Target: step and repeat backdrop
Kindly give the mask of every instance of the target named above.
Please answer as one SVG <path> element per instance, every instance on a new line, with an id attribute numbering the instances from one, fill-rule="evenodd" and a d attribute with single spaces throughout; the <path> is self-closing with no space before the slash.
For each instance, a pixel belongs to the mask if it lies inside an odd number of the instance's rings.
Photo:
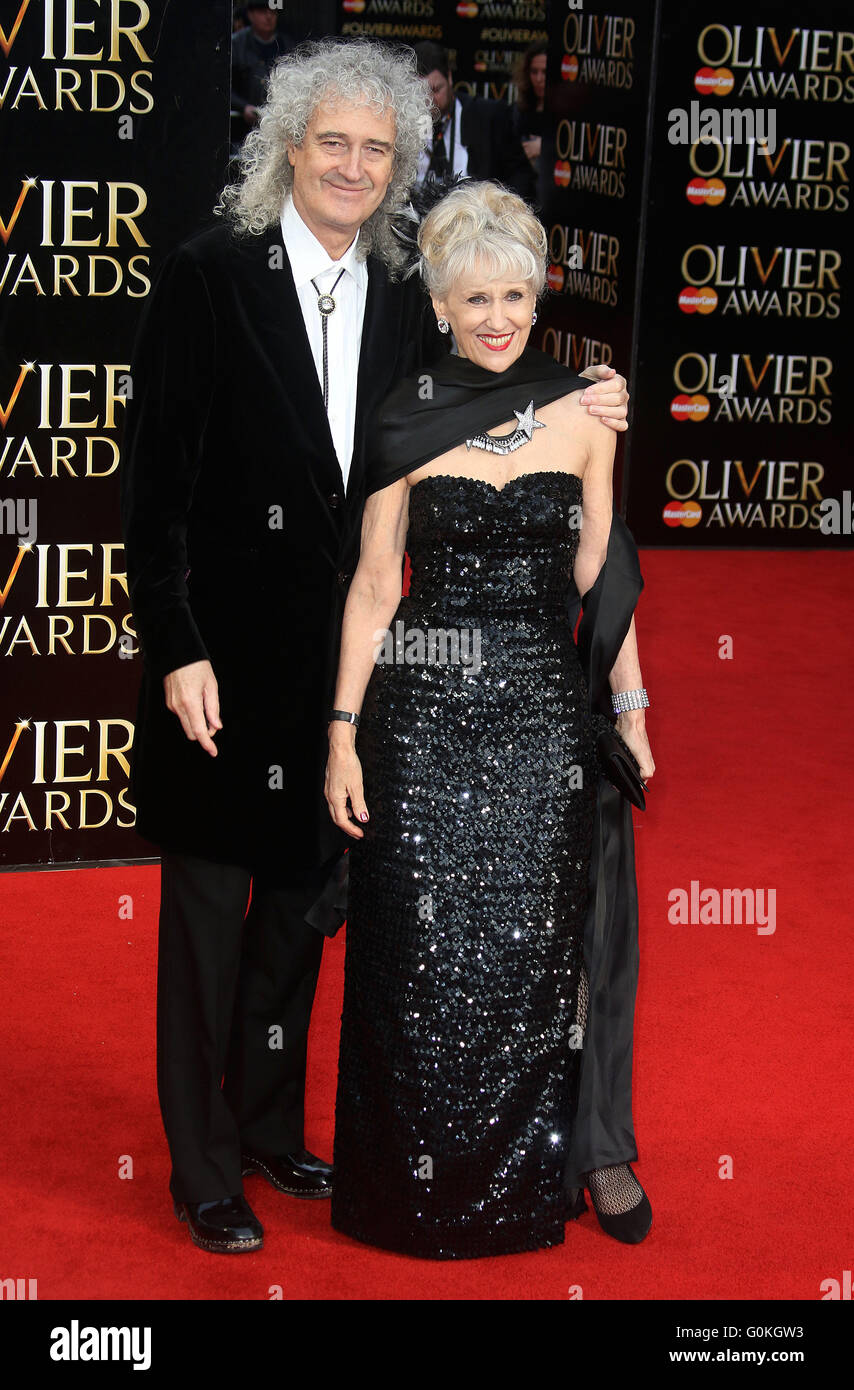
<path id="1" fill-rule="evenodd" d="M 547 97 L 537 201 L 550 241 L 549 291 L 533 340 L 576 371 L 594 362 L 612 363 L 632 380 L 633 427 L 618 443 L 617 494 L 638 543 L 662 546 L 835 546 L 852 544 L 851 452 L 842 413 L 852 363 L 848 279 L 852 241 L 850 199 L 854 50 L 850 6 L 816 0 L 807 17 L 792 3 L 684 6 L 675 0 L 626 0 L 594 7 L 579 0 L 340 0 L 340 4 L 277 6 L 297 34 L 321 20 L 330 32 L 412 42 L 430 38 L 449 49 L 457 90 L 512 103 L 514 63 L 531 43 L 548 41 Z M 118 464 L 135 326 L 162 257 L 179 241 L 210 221 L 229 155 L 231 5 L 225 0 L 1 0 L 0 19 L 0 867 L 150 857 L 153 848 L 137 837 L 127 783 L 140 659 L 128 601 L 118 503 Z"/>
<path id="2" fill-rule="evenodd" d="M 586 7 L 552 5 L 546 104 L 550 121 L 543 143 L 541 179 L 542 217 L 549 239 L 549 297 L 537 326 L 538 345 L 575 371 L 603 362 L 631 378 L 635 308 L 638 290 L 640 234 L 646 190 L 647 111 L 655 43 L 654 24 L 655 0 L 630 0 L 594 13 Z M 627 491 L 626 436 L 619 436 L 615 468 L 615 493 L 624 511 Z"/>
<path id="3" fill-rule="evenodd" d="M 136 834 L 127 781 L 139 671 L 138 651 L 128 599 L 118 501 L 118 464 L 133 339 L 138 317 L 164 253 L 210 218 L 228 155 L 230 3 L 170 4 L 168 0 L 3 0 L 0 15 L 0 597 L 0 860 L 6 866 L 152 855 Z"/>
<path id="4" fill-rule="evenodd" d="M 339 0 L 338 33 L 342 36 L 371 37 L 413 45 L 428 40 L 441 45 L 448 53 L 456 91 L 503 101 L 513 100 L 513 68 L 518 54 L 524 52 L 528 45 L 549 37 L 550 0 L 424 0 Z"/>
<path id="5" fill-rule="evenodd" d="M 633 366 L 634 415 L 627 449 L 629 480 L 627 521 L 639 542 L 653 545 L 778 547 L 851 545 L 852 449 L 843 411 L 854 364 L 851 346 L 852 226 L 851 187 L 854 134 L 854 6 L 817 1 L 809 7 L 783 0 L 768 6 L 711 1 L 694 6 L 663 0 L 652 111 L 648 189 L 642 240 L 642 288 L 636 315 L 638 350 Z"/>

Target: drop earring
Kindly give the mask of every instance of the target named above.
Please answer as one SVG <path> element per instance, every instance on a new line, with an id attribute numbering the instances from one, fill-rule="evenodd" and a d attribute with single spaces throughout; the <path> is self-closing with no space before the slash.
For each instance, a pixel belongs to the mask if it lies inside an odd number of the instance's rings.
<path id="1" fill-rule="evenodd" d="M 534 326 L 537 320 L 537 313 L 535 310 L 532 315 L 532 327 Z"/>
<path id="2" fill-rule="evenodd" d="M 440 332 L 447 334 L 450 326 L 448 321 L 443 316 L 437 319 L 437 325 Z"/>

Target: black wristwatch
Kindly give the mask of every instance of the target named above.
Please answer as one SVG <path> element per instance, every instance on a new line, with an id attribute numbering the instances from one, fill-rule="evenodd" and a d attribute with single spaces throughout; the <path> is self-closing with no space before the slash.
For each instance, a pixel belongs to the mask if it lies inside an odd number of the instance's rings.
<path id="1" fill-rule="evenodd" d="M 356 713 L 339 710 L 332 710 L 329 715 L 328 719 L 328 723 L 334 720 L 340 720 L 351 724 L 358 727 L 360 723 L 360 716 Z"/>

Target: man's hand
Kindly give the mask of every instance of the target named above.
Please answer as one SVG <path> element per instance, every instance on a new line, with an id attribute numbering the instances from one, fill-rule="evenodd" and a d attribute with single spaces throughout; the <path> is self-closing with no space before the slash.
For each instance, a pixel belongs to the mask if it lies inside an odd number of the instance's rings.
<path id="1" fill-rule="evenodd" d="M 210 662 L 206 660 L 192 663 L 167 674 L 163 680 L 166 707 L 178 717 L 188 739 L 196 741 L 213 757 L 217 757 L 217 749 L 212 740 L 216 732 L 223 727 L 219 716 L 219 699 L 217 682 Z"/>
<path id="2" fill-rule="evenodd" d="M 626 431 L 627 427 L 627 406 L 629 398 L 626 379 L 617 373 L 614 368 L 601 364 L 590 366 L 580 373 L 581 377 L 589 379 L 597 384 L 585 390 L 581 398 L 581 404 L 587 408 L 590 414 L 598 417 L 603 424 L 618 432 Z"/>

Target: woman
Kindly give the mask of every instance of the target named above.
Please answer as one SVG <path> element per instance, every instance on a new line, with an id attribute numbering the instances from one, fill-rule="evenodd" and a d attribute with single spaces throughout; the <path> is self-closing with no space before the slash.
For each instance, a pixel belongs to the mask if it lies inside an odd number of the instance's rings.
<path id="1" fill-rule="evenodd" d="M 337 1229 L 381 1247 L 439 1259 L 509 1252 L 561 1243 L 565 1221 L 586 1209 L 581 1186 L 589 1186 L 601 1222 L 621 1239 L 638 1241 L 649 1227 L 649 1204 L 622 1153 L 584 1181 L 575 1172 L 592 1132 L 573 1134 L 588 994 L 582 956 L 599 778 L 585 681 L 566 609 L 574 591 L 603 598 L 602 613 L 613 612 L 614 587 L 602 594 L 604 573 L 611 573 L 613 436 L 587 414 L 579 400 L 586 383 L 527 343 L 547 265 L 544 229 L 521 199 L 493 184 L 465 182 L 428 213 L 418 233 L 422 272 L 442 331 L 453 330 L 459 355 L 397 387 L 381 409 L 359 561 L 345 611 L 326 783 L 330 815 L 352 837 L 345 987 L 336 1118 L 332 1223 Z M 622 621 L 609 680 L 615 692 L 642 689 L 631 605 Z M 654 771 L 641 708 L 621 717 L 619 727 L 648 779 Z M 413 564 L 409 596 L 400 600 L 404 549 Z"/>
<path id="2" fill-rule="evenodd" d="M 514 73 L 516 100 L 512 110 L 514 135 L 520 140 L 527 159 L 527 182 L 524 187 L 518 185 L 515 190 L 530 203 L 540 203 L 539 184 L 541 168 L 542 137 L 546 129 L 545 98 L 548 46 L 547 41 L 535 41 L 518 57 Z"/>

